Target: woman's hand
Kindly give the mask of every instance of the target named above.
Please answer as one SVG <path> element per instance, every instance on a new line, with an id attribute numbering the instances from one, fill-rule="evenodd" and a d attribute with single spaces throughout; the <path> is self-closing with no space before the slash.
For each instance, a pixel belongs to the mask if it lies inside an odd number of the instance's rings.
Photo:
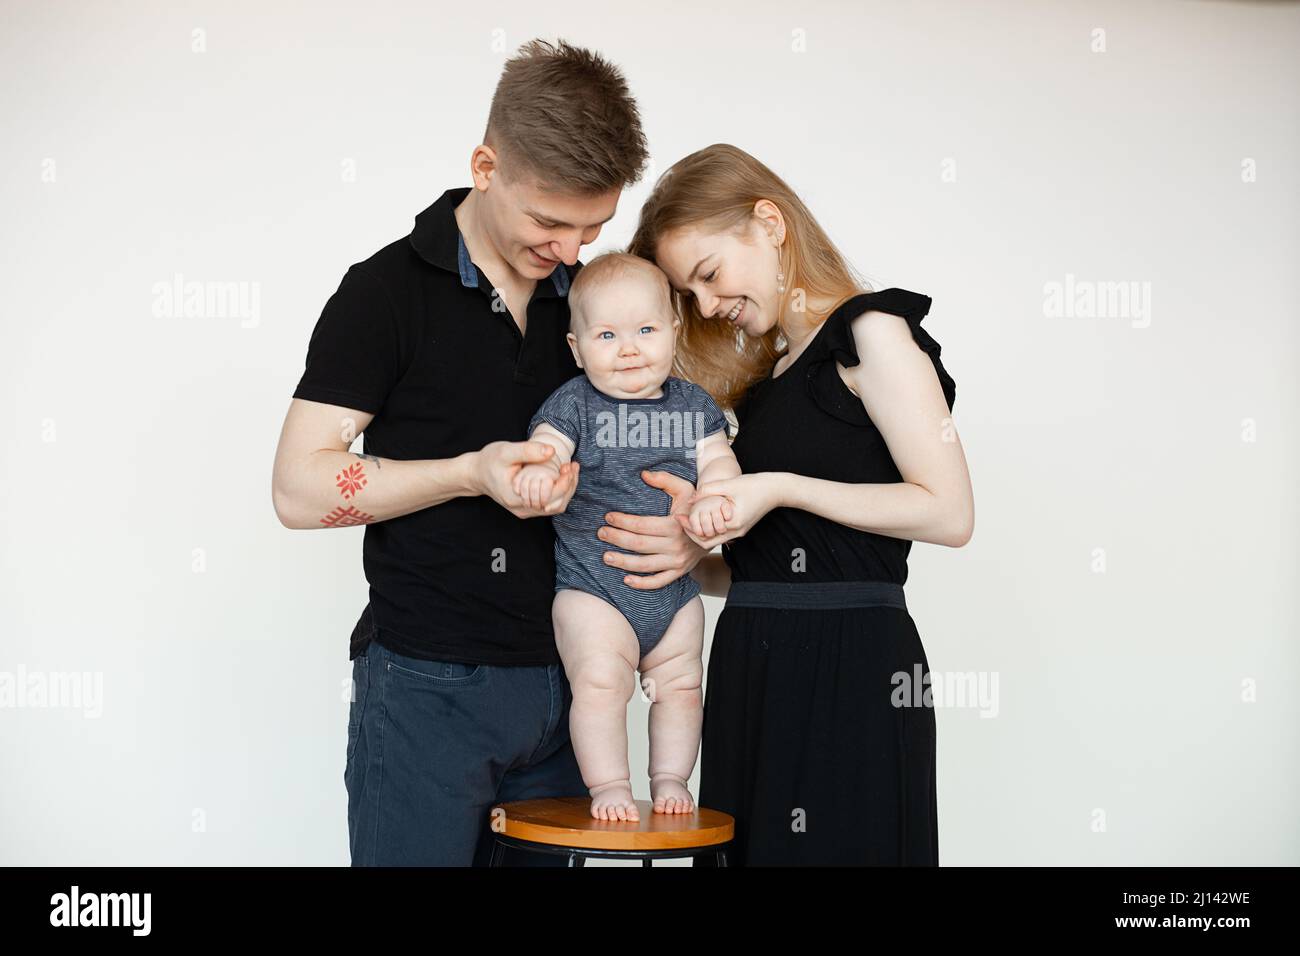
<path id="1" fill-rule="evenodd" d="M 707 551 L 727 541 L 744 536 L 758 521 L 774 508 L 781 506 L 784 474 L 777 472 L 760 472 L 707 483 L 698 488 L 688 504 L 712 496 L 722 496 L 730 500 L 731 518 L 727 520 L 724 532 L 710 537 L 697 537 L 691 528 L 690 519 L 686 515 L 674 516 L 688 537 Z"/>
<path id="2" fill-rule="evenodd" d="M 642 471 L 642 478 L 647 484 L 665 491 L 672 499 L 670 515 L 665 517 L 638 515 L 611 512 L 606 515 L 606 524 L 597 531 L 597 536 L 606 543 L 639 553 L 632 554 L 611 550 L 604 553 L 606 564 L 633 572 L 625 575 L 623 580 L 631 587 L 646 590 L 659 588 L 691 571 L 709 550 L 698 545 L 678 524 L 679 518 L 689 521 L 690 502 L 696 489 L 689 482 L 666 471 Z"/>
<path id="3" fill-rule="evenodd" d="M 723 496 L 716 495 L 693 499 L 689 514 L 689 530 L 694 541 L 699 541 L 725 533 L 725 524 L 733 515 L 731 502 Z"/>

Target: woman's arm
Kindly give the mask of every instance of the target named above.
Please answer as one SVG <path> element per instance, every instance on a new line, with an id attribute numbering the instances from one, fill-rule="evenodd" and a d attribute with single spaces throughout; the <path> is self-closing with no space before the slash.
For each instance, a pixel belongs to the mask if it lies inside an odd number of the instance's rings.
<path id="1" fill-rule="evenodd" d="M 867 412 L 883 436 L 903 481 L 885 484 L 851 484 L 782 473 L 777 484 L 780 505 L 806 510 L 855 529 L 901 538 L 956 547 L 964 546 L 972 537 L 974 520 L 973 494 L 965 456 L 931 360 L 917 345 L 905 318 L 871 310 L 853 320 L 852 328 L 860 363 L 846 371 Z"/>
<path id="2" fill-rule="evenodd" d="M 731 573 L 721 553 L 709 553 L 702 557 L 690 573 L 700 586 L 703 593 L 710 596 L 726 598 L 731 582 Z"/>
<path id="3" fill-rule="evenodd" d="M 970 540 L 973 522 L 966 522 L 943 501 L 924 487 L 906 482 L 885 484 L 860 484 L 842 483 L 781 472 L 781 483 L 778 501 L 781 506 L 802 509 L 855 529 L 889 536 L 961 548 Z"/>

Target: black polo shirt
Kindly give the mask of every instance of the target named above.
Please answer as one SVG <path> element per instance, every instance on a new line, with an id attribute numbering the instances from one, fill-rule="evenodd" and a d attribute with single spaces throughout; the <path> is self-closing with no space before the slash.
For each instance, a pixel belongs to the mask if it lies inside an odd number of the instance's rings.
<path id="1" fill-rule="evenodd" d="M 452 211 L 470 192 L 466 187 L 451 189 L 416 217 L 413 232 L 348 269 L 312 332 L 304 372 L 293 397 L 357 409 L 375 415 L 363 435 L 364 453 L 400 460 L 451 458 L 498 440 L 525 441 L 529 419 L 551 392 L 580 372 L 567 345 L 569 284 L 581 265 L 558 264 L 551 276 L 538 282 L 528 307 L 524 335 L 504 307 L 494 312 L 491 283 L 469 257 Z M 371 636 L 386 648 L 416 658 L 491 664 L 532 665 L 558 663 L 551 616 L 555 577 L 553 530 L 549 518 L 518 519 L 487 496 L 461 497 L 409 514 L 365 526 L 362 564 L 369 584 L 371 628 L 359 626 L 353 634 L 350 658 L 362 653 Z"/>

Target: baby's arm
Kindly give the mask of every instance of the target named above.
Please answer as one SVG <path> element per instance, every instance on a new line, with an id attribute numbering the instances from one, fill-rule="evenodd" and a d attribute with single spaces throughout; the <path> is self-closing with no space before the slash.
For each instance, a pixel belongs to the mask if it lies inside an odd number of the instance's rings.
<path id="1" fill-rule="evenodd" d="M 567 436 L 547 422 L 539 422 L 530 436 L 530 440 L 548 444 L 555 448 L 555 453 L 545 461 L 526 465 L 519 470 L 514 479 L 514 489 L 525 501 L 533 503 L 533 507 L 539 508 L 553 502 L 552 490 L 562 465 L 570 461 L 575 445 Z"/>
<path id="2" fill-rule="evenodd" d="M 725 430 L 721 430 L 703 439 L 696 444 L 697 460 L 697 488 L 709 482 L 723 480 L 740 476 L 742 470 L 727 440 Z M 700 499 L 694 502 L 691 508 L 690 521 L 693 531 L 701 537 L 712 537 L 725 532 L 725 522 L 732 517 L 731 502 L 724 497 L 715 495 Z"/>
<path id="3" fill-rule="evenodd" d="M 723 480 L 740 476 L 742 471 L 727 439 L 725 429 L 714 433 L 699 441 L 696 446 L 697 458 L 697 488 L 708 482 Z"/>

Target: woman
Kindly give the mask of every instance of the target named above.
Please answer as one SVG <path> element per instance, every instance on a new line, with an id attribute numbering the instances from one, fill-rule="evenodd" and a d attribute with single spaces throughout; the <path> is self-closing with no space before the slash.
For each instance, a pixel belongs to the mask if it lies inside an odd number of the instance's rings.
<path id="1" fill-rule="evenodd" d="M 931 300 L 908 290 L 867 291 L 792 189 L 764 165 L 735 146 L 714 145 L 680 160 L 659 180 L 644 207 L 629 251 L 655 261 L 669 277 L 682 324 L 675 374 L 704 386 L 740 425 L 732 446 L 746 474 L 700 488 L 698 495 L 727 495 L 735 506 L 725 534 L 695 542 L 723 553 L 705 557 L 692 571 L 706 593 L 728 598 L 715 630 L 709 659 L 702 744 L 700 806 L 728 811 L 737 821 L 731 865 L 937 864 L 936 737 L 926 654 L 902 596 L 912 540 L 962 547 L 973 533 L 973 499 L 965 457 L 950 416 L 956 386 L 940 362 L 940 347 L 920 325 Z"/>

